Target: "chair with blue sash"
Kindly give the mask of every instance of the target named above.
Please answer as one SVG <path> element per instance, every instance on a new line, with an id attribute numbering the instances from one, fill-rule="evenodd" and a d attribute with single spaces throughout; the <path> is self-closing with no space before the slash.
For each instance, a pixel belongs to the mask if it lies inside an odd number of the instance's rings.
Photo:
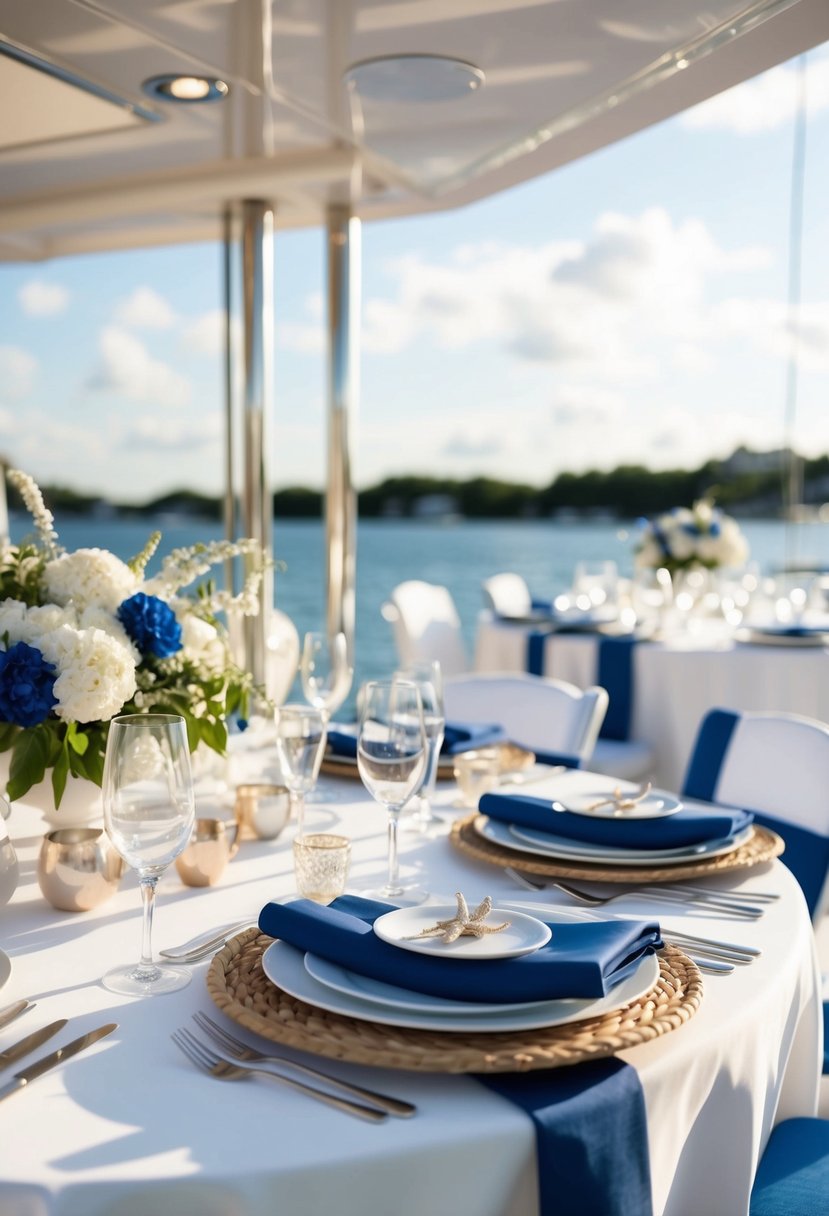
<path id="1" fill-rule="evenodd" d="M 759 1166 L 752 1191 L 749 1216 L 825 1216 L 829 1209 L 829 1121 L 821 1119 L 793 1118 L 781 1122 L 773 1131 Z"/>
<path id="2" fill-rule="evenodd" d="M 381 610 L 383 617 L 391 623 L 400 667 L 409 667 L 420 661 L 439 660 L 444 677 L 469 670 L 469 662 L 462 634 L 461 623 L 453 598 L 447 587 L 418 580 L 408 580 L 397 585 Z"/>
<path id="3" fill-rule="evenodd" d="M 829 908 L 829 725 L 797 715 L 713 709 L 703 718 L 692 753 L 682 792 L 687 797 L 729 805 L 736 805 L 754 812 L 755 821 L 776 831 L 784 840 L 786 846 L 782 861 L 791 870 L 802 889 L 815 926 Z M 824 1042 L 823 1074 L 829 1074 L 829 1044 Z M 829 1011 L 824 1004 L 824 1024 L 829 1026 Z"/>
<path id="4" fill-rule="evenodd" d="M 500 723 L 511 741 L 534 752 L 540 762 L 580 767 L 591 754 L 607 708 L 608 698 L 604 689 L 595 687 L 582 690 L 563 681 L 521 673 L 487 674 L 480 673 L 450 678 L 443 684 L 446 719 L 477 723 Z"/>

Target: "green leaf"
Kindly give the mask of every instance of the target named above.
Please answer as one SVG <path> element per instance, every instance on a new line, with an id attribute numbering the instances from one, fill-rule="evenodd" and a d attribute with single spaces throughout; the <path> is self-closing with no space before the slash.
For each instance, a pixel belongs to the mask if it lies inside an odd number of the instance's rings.
<path id="1" fill-rule="evenodd" d="M 204 742 L 212 749 L 220 754 L 225 752 L 227 744 L 227 730 L 223 721 L 212 721 L 206 717 L 199 720 L 201 731 L 201 736 Z"/>
<path id="2" fill-rule="evenodd" d="M 4 722 L 0 724 L 0 753 L 7 751 L 11 748 L 19 731 L 18 727 L 12 723 Z"/>
<path id="3" fill-rule="evenodd" d="M 44 779 L 50 747 L 49 732 L 40 725 L 20 732 L 13 748 L 7 792 L 9 798 L 12 802 L 22 798 L 31 787 Z"/>
<path id="4" fill-rule="evenodd" d="M 67 740 L 69 747 L 79 755 L 83 756 L 89 748 L 89 739 L 86 734 L 82 732 L 78 732 L 78 728 L 76 722 L 70 722 L 67 731 Z"/>
<path id="5" fill-rule="evenodd" d="M 65 739 L 59 755 L 52 769 L 52 784 L 55 803 L 55 808 L 59 809 L 65 788 L 69 770 L 69 750 Z"/>

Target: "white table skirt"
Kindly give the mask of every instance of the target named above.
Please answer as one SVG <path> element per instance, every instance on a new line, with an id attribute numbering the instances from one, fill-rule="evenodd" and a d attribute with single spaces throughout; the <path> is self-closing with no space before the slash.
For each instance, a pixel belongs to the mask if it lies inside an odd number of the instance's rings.
<path id="1" fill-rule="evenodd" d="M 525 1114 L 468 1078 L 419 1075 L 323 1062 L 330 1070 L 407 1098 L 419 1105 L 416 1118 L 372 1126 L 342 1115 L 266 1080 L 222 1084 L 195 1071 L 168 1036 L 198 1009 L 215 1012 L 204 985 L 207 963 L 194 968 L 192 985 L 177 994 L 145 1000 L 119 998 L 100 987 L 102 972 L 137 955 L 141 924 L 135 878 L 130 874 L 112 901 L 87 914 L 57 913 L 44 902 L 35 880 L 35 861 L 44 825 L 36 812 L 17 804 L 10 824 L 21 862 L 22 883 L 2 915 L 2 944 L 13 960 L 12 976 L 0 994 L 0 1006 L 27 996 L 38 1006 L 0 1033 L 0 1049 L 58 1016 L 73 1019 L 56 1044 L 110 1019 L 121 1024 L 116 1034 L 0 1105 L 0 1212 L 5 1216 L 137 1216 L 154 1210 L 167 1216 L 298 1216 L 329 1212 L 342 1216 L 414 1216 L 468 1213 L 478 1216 L 536 1216 L 535 1134 Z M 789 873 L 777 862 L 741 879 L 744 887 L 779 891 L 781 899 L 757 924 L 690 916 L 702 933 L 763 946 L 762 958 L 731 976 L 707 978 L 702 1008 L 687 1026 L 624 1054 L 640 1075 L 647 1105 L 655 1216 L 745 1216 L 752 1172 L 775 1119 L 815 1113 L 821 1037 L 813 940 L 804 902 Z M 290 837 L 245 845 L 217 888 L 198 891 L 181 886 L 174 868 L 161 881 L 155 928 L 156 945 L 175 944 L 205 928 L 256 913 L 265 901 L 293 890 Z M 353 889 L 383 876 L 384 818 L 357 781 L 323 779 L 308 812 L 308 826 L 344 831 L 354 839 Z M 443 839 L 404 838 L 403 866 L 442 898 L 462 889 L 469 897 L 525 898 L 499 870 L 465 859 Z M 596 777 L 572 773 L 532 787 L 535 793 L 561 791 Z M 615 912 L 658 916 L 657 904 L 627 900 L 612 905 Z M 456 792 L 452 785 L 439 788 L 438 804 L 448 808 Z M 677 927 L 683 912 L 672 907 L 662 923 Z"/>
<path id="2" fill-rule="evenodd" d="M 701 719 L 711 707 L 792 712 L 829 723 L 829 650 L 815 647 L 747 645 L 719 636 L 694 635 L 671 642 L 655 642 L 636 645 L 633 657 L 633 697 L 630 737 L 647 741 L 656 749 L 655 782 L 672 790 L 680 788 Z M 525 671 L 529 626 L 503 622 L 484 612 L 479 619 L 474 667 L 481 672 Z M 597 683 L 598 640 L 594 634 L 551 634 L 544 643 L 544 674 L 585 688 Z"/>

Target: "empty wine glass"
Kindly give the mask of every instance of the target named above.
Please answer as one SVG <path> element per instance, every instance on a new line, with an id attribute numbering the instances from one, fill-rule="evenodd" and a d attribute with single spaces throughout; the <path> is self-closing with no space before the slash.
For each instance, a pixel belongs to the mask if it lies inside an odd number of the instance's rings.
<path id="1" fill-rule="evenodd" d="M 194 794 L 185 721 L 181 716 L 164 714 L 140 714 L 115 717 L 110 723 L 106 748 L 102 790 L 106 832 L 118 853 L 138 874 L 143 906 L 142 950 L 139 964 L 119 967 L 105 974 L 102 984 L 111 991 L 129 995 L 156 995 L 174 991 L 189 984 L 190 973 L 187 969 L 154 964 L 151 938 L 155 890 L 161 874 L 188 844 L 194 823 Z"/>
<path id="2" fill-rule="evenodd" d="M 305 796 L 311 790 L 317 781 L 326 741 L 327 714 L 324 710 L 299 704 L 288 704 L 276 709 L 277 749 L 283 778 L 290 792 L 291 808 L 296 821 L 296 836 L 303 833 Z"/>
<path id="3" fill-rule="evenodd" d="M 402 808 L 422 782 L 427 764 L 427 747 L 420 694 L 415 683 L 399 680 L 368 682 L 361 691 L 357 757 L 360 776 L 370 796 L 385 806 L 388 813 L 388 868 L 386 885 L 378 891 L 369 893 L 381 899 L 389 899 L 398 904 L 418 904 L 426 898 L 427 892 L 421 888 L 401 883 L 399 875 L 398 846 L 398 822 Z"/>
<path id="4" fill-rule="evenodd" d="M 434 798 L 441 747 L 444 739 L 445 721 L 441 667 L 438 660 L 424 660 L 410 665 L 395 674 L 395 678 L 414 683 L 419 691 L 423 709 L 424 726 L 427 743 L 427 762 L 421 785 L 417 791 L 418 807 L 414 814 L 406 818 L 405 825 L 424 834 L 446 828 L 446 822 L 432 811 L 432 802 Z"/>
<path id="5" fill-rule="evenodd" d="M 313 707 L 326 711 L 330 717 L 342 704 L 350 692 L 353 676 L 353 667 L 349 664 L 346 637 L 341 631 L 332 637 L 322 632 L 307 632 L 304 637 L 300 668 L 304 696 Z"/>

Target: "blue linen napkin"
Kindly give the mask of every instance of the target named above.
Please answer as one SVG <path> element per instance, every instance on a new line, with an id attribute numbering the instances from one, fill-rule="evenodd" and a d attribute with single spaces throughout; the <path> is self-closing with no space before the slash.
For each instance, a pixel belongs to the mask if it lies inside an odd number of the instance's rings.
<path id="1" fill-rule="evenodd" d="M 641 1083 L 635 1068 L 613 1057 L 550 1070 L 511 1074 L 486 1074 L 476 1076 L 483 1085 L 522 1108 L 532 1119 L 536 1133 L 540 1216 L 651 1216 L 652 1208 L 646 1112 Z"/>
<path id="2" fill-rule="evenodd" d="M 444 738 L 440 754 L 451 756 L 467 751 L 489 746 L 506 740 L 504 728 L 497 724 L 464 723 L 454 721 L 445 723 Z M 327 734 L 327 745 L 333 754 L 355 758 L 357 753 L 357 727 L 345 727 L 329 727 Z"/>
<path id="3" fill-rule="evenodd" d="M 661 947 L 659 926 L 654 922 L 624 920 L 552 923 L 552 940 L 534 952 L 515 958 L 453 961 L 449 946 L 446 958 L 406 951 L 383 941 L 373 933 L 372 924 L 377 917 L 392 910 L 393 905 L 354 896 L 342 896 L 326 907 L 304 899 L 285 904 L 268 903 L 259 915 L 259 927 L 263 933 L 375 979 L 434 996 L 477 1002 L 507 1003 L 549 999 L 601 997 L 632 972 L 646 953 Z"/>
<path id="4" fill-rule="evenodd" d="M 490 818 L 577 841 L 611 847 L 647 850 L 685 847 L 730 837 L 750 825 L 753 820 L 752 812 L 730 807 L 713 807 L 697 810 L 686 807 L 671 815 L 659 818 L 641 819 L 602 818 L 566 812 L 553 812 L 549 799 L 528 796 L 489 793 L 479 800 L 479 810 Z"/>

